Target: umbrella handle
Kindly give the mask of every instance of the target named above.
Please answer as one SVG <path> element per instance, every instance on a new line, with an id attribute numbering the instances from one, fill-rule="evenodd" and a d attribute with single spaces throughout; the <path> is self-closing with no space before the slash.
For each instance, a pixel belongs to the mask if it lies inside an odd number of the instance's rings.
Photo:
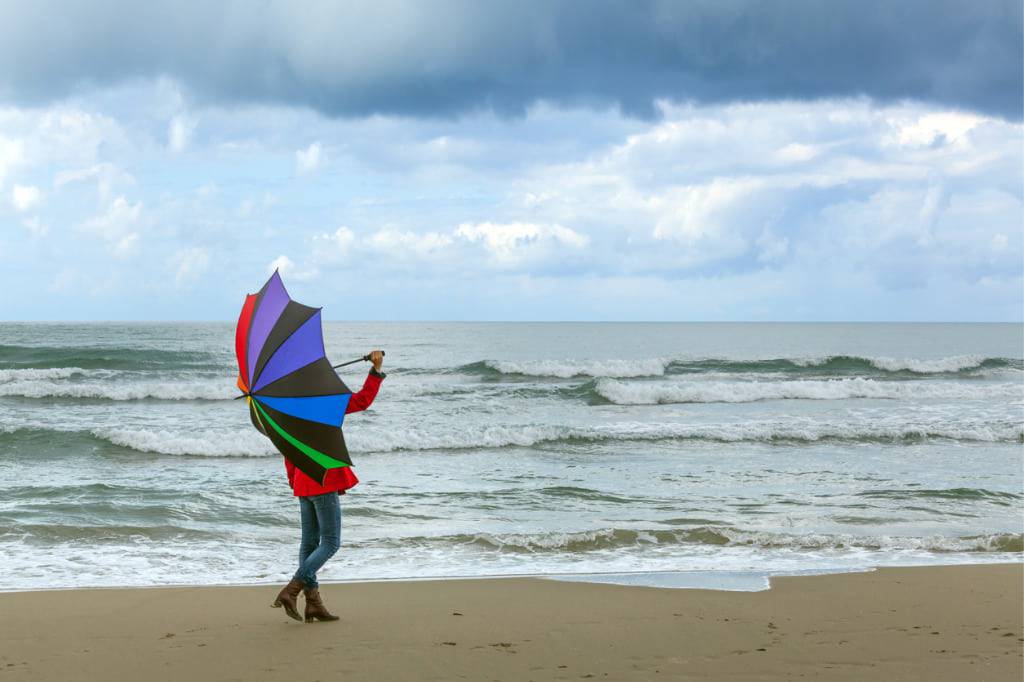
<path id="1" fill-rule="evenodd" d="M 370 357 L 368 353 L 360 358 L 359 358 L 336 365 L 333 365 L 332 368 L 338 368 L 342 367 L 362 361 L 369 361 Z M 382 356 L 386 355 L 386 351 L 381 351 Z"/>

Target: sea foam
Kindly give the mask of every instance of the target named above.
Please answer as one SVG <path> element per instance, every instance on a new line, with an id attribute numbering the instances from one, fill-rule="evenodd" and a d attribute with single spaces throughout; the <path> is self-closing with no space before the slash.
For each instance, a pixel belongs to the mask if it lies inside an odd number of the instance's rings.
<path id="1" fill-rule="evenodd" d="M 758 420 L 728 423 L 699 424 L 644 422 L 620 422 L 603 425 L 571 427 L 554 424 L 465 425 L 461 428 L 437 427 L 402 427 L 383 430 L 364 428 L 345 431 L 349 450 L 358 456 L 392 452 L 451 451 L 626 442 L 758 443 L 797 446 L 823 442 L 866 442 L 908 444 L 931 441 L 994 443 L 1024 442 L 1024 432 L 1020 424 L 943 420 L 887 423 L 863 418 L 856 421 L 826 422 L 807 419 L 796 419 L 785 422 Z M 279 455 L 269 440 L 243 422 L 235 429 L 192 429 L 185 431 L 164 428 L 118 427 L 83 429 L 79 427 L 26 422 L 0 425 L 0 443 L 12 448 L 47 437 L 46 433 L 67 437 L 73 434 L 141 452 L 175 456 L 225 457 L 263 457 Z"/>
<path id="2" fill-rule="evenodd" d="M 580 376 L 599 377 L 628 377 L 659 376 L 664 374 L 667 366 L 672 360 L 653 358 L 633 360 L 619 359 L 597 360 L 548 360 L 526 361 L 508 361 L 488 360 L 483 362 L 486 366 L 502 374 L 562 378 L 571 378 Z"/>
<path id="3" fill-rule="evenodd" d="M 84 376 L 88 370 L 77 367 L 61 367 L 57 368 L 46 368 L 38 369 L 34 368 L 18 369 L 0 369 L 0 384 L 15 382 L 27 382 L 65 379 L 78 376 Z"/>
<path id="4" fill-rule="evenodd" d="M 627 382 L 611 379 L 599 379 L 593 388 L 597 394 L 613 403 L 623 405 L 646 405 L 684 403 L 739 403 L 769 400 L 797 399 L 812 400 L 839 400 L 859 398 L 907 400 L 928 399 L 963 400 L 1001 398 L 1024 398 L 1024 387 L 1017 384 L 968 385 L 954 382 L 932 383 L 917 381 L 881 381 L 857 377 L 840 379 L 773 381 L 685 381 L 663 382 Z"/>
<path id="5" fill-rule="evenodd" d="M 798 374 L 856 374 L 867 373 L 898 374 L 953 374 L 988 369 L 1022 369 L 1022 363 L 1018 360 L 977 355 L 961 355 L 929 359 L 915 358 L 896 358 L 883 356 L 828 355 L 824 356 L 783 358 L 734 358 L 682 356 L 639 359 L 558 359 L 514 361 L 508 360 L 487 360 L 462 366 L 459 370 L 471 374 L 545 377 L 567 379 L 576 377 L 617 378 L 657 377 L 666 375 L 717 372 L 750 374 L 771 373 Z"/>
<path id="6" fill-rule="evenodd" d="M 71 368 L 26 370 L 0 370 L 8 373 L 6 380 L 0 374 L 0 397 L 90 399 L 124 401 L 149 399 L 170 400 L 230 400 L 238 395 L 238 389 L 226 378 L 194 379 L 140 380 L 129 375 L 98 377 L 81 369 Z M 65 381 L 69 379 L 83 377 L 82 381 Z"/>
<path id="7" fill-rule="evenodd" d="M 386 432 L 361 431 L 345 434 L 351 452 L 365 454 L 410 451 L 489 449 L 557 444 L 616 442 L 701 441 L 726 443 L 749 442 L 765 443 L 784 442 L 794 444 L 831 441 L 907 443 L 934 440 L 952 440 L 966 442 L 1015 442 L 1023 438 L 1020 426 L 940 422 L 891 425 L 868 423 L 855 424 L 744 422 L 743 423 L 693 426 L 677 424 L 621 424 L 604 427 L 567 427 L 556 425 L 501 425 L 469 427 L 461 429 L 428 430 L 419 428 L 392 429 Z M 269 456 L 277 453 L 269 441 L 253 430 L 225 433 L 178 433 L 166 430 L 128 429 L 103 429 L 90 432 L 95 436 L 116 445 L 140 451 L 171 455 L 215 456 Z"/>
<path id="8" fill-rule="evenodd" d="M 605 528 L 572 532 L 552 531 L 533 533 L 487 533 L 402 539 L 402 544 L 439 543 L 458 545 L 470 544 L 505 552 L 567 552 L 580 553 L 637 546 L 680 545 L 742 546 L 751 548 L 813 550 L 820 551 L 857 549 L 943 552 L 996 552 L 1019 553 L 1024 551 L 1024 535 L 1008 533 L 995 533 L 967 536 L 914 536 L 868 535 L 844 533 L 827 534 L 823 533 L 793 534 L 743 529 L 726 526 L 699 526 L 691 528 L 669 530 L 658 528 Z"/>
<path id="9" fill-rule="evenodd" d="M 139 451 L 168 455 L 184 455 L 214 457 L 258 457 L 279 455 L 268 439 L 253 430 L 238 432 L 216 433 L 202 433 L 198 435 L 188 435 L 165 430 L 126 429 L 100 429 L 90 432 L 96 437 L 116 445 Z"/>

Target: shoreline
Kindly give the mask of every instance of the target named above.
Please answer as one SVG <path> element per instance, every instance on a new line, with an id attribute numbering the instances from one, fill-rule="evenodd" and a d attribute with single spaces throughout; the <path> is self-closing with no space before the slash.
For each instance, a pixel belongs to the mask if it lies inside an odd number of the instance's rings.
<path id="1" fill-rule="evenodd" d="M 342 618 L 338 623 L 299 624 L 270 606 L 276 586 L 121 588 L 56 590 L 0 593 L 0 607 L 8 617 L 0 620 L 0 673 L 8 680 L 115 679 L 315 680 L 343 674 L 348 680 L 491 679 L 505 680 L 606 679 L 624 680 L 679 679 L 685 677 L 784 679 L 802 675 L 822 679 L 1019 680 L 1024 672 L 1024 615 L 1021 610 L 1024 563 L 884 568 L 867 572 L 774 578 L 770 590 L 755 592 L 640 587 L 531 578 L 396 581 L 322 584 L 321 591 L 328 606 Z"/>
<path id="2" fill-rule="evenodd" d="M 601 572 L 587 571 L 559 573 L 512 573 L 504 574 L 407 576 L 342 580 L 321 580 L 319 584 L 340 586 L 347 585 L 518 579 L 532 579 L 670 589 L 688 589 L 731 592 L 760 592 L 772 589 L 772 581 L 783 578 L 870 573 L 885 569 L 991 566 L 1024 566 L 1024 555 L 1017 561 L 1000 560 L 984 562 L 881 564 L 859 567 L 797 569 L 785 571 L 683 569 L 674 571 L 658 570 L 616 571 Z M 0 588 L 0 595 L 25 593 L 94 590 L 176 589 L 181 588 L 255 588 L 282 584 L 287 578 L 283 577 L 269 581 L 230 583 L 176 583 L 116 586 L 106 585 L 61 586 L 50 588 Z M 764 584 L 753 589 L 720 587 L 723 578 L 747 578 Z M 682 584 L 673 577 L 706 578 L 706 585 L 700 581 L 683 581 L 691 584 Z"/>

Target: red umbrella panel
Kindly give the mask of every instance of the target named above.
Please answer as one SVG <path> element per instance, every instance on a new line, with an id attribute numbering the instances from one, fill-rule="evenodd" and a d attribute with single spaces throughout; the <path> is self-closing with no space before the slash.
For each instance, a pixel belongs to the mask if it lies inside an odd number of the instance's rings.
<path id="1" fill-rule="evenodd" d="M 351 392 L 338 376 L 325 356 L 322 329 L 321 310 L 292 301 L 276 271 L 258 293 L 248 295 L 241 311 L 236 330 L 236 353 L 239 371 L 237 384 L 247 400 L 253 425 L 273 442 L 277 449 L 298 468 L 314 480 L 322 483 L 329 469 L 350 466 L 351 462 L 341 429 Z"/>

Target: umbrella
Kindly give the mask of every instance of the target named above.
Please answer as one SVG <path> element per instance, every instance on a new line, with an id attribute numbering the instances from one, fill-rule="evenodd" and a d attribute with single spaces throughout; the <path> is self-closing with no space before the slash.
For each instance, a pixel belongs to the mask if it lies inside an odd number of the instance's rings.
<path id="1" fill-rule="evenodd" d="M 290 299 L 279 274 L 276 270 L 259 292 L 246 297 L 236 328 L 236 352 L 239 370 L 237 384 L 246 399 L 253 425 L 271 440 L 277 449 L 301 471 L 322 484 L 328 470 L 352 465 L 341 429 L 351 392 L 335 372 L 325 355 L 322 331 L 321 310 L 301 304 Z"/>

